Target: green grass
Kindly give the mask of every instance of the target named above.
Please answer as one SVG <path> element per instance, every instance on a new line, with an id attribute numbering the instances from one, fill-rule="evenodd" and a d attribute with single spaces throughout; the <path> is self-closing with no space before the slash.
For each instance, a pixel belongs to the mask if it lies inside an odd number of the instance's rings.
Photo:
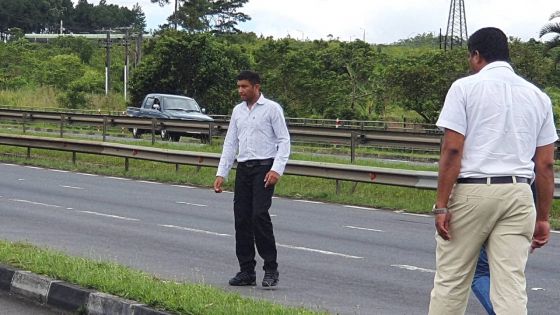
<path id="1" fill-rule="evenodd" d="M 103 262 L 68 256 L 60 252 L 38 248 L 28 244 L 0 241 L 0 262 L 22 269 L 53 278 L 140 302 L 156 308 L 174 312 L 178 314 L 300 314 L 327 314 L 300 308 L 288 307 L 261 300 L 243 297 L 235 293 L 230 293 L 202 284 L 178 283 L 159 279 L 149 274 L 113 263 Z"/>

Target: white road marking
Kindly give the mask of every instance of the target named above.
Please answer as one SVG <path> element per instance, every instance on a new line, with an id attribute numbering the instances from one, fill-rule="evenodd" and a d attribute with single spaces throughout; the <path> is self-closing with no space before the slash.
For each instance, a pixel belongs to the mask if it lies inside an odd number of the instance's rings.
<path id="1" fill-rule="evenodd" d="M 26 200 L 16 199 L 9 199 L 9 200 L 17 202 L 26 203 L 36 205 L 44 206 L 49 207 L 60 208 L 60 206 L 56 205 L 52 205 L 43 203 L 30 201 Z"/>
<path id="2" fill-rule="evenodd" d="M 352 229 L 363 230 L 377 232 L 385 232 L 382 230 L 374 229 L 361 227 L 351 226 L 344 226 L 344 227 Z"/>
<path id="3" fill-rule="evenodd" d="M 372 208 L 359 206 L 346 205 L 343 207 L 350 208 L 366 210 L 374 211 L 378 211 L 379 209 Z"/>
<path id="4" fill-rule="evenodd" d="M 270 217 L 277 217 L 277 215 L 275 214 L 270 214 Z"/>
<path id="5" fill-rule="evenodd" d="M 191 228 L 183 227 L 172 225 L 167 225 L 157 224 L 162 227 L 170 228 L 187 231 L 193 232 L 206 234 L 218 236 L 226 237 L 230 237 L 233 235 L 220 233 L 204 230 Z"/>
<path id="6" fill-rule="evenodd" d="M 61 187 L 66 188 L 79 190 L 83 190 L 85 188 L 73 186 L 62 185 L 58 185 Z"/>
<path id="7" fill-rule="evenodd" d="M 18 181 L 24 181 L 26 179 L 20 178 L 19 177 Z"/>
<path id="8" fill-rule="evenodd" d="M 129 181 L 132 179 L 117 177 L 109 176 L 105 177 L 109 179 L 121 180 L 125 181 Z"/>
<path id="9" fill-rule="evenodd" d="M 553 230 L 550 231 L 551 233 L 560 234 L 560 231 L 551 231 Z"/>
<path id="10" fill-rule="evenodd" d="M 320 204 L 324 204 L 324 202 L 315 201 L 305 200 L 295 200 L 293 201 L 305 203 Z"/>
<path id="11" fill-rule="evenodd" d="M 10 166 L 21 166 L 19 165 L 9 163 L 2 163 L 3 165 Z"/>
<path id="12" fill-rule="evenodd" d="M 284 244 L 276 243 L 277 246 L 292 249 L 301 250 L 311 252 L 319 253 L 327 255 L 339 256 L 341 257 L 355 259 L 363 259 L 363 257 L 356 256 L 339 253 L 329 251 L 310 248 L 298 246 L 288 245 Z"/>
<path id="13" fill-rule="evenodd" d="M 85 176 L 98 177 L 99 175 L 94 174 L 82 173 L 75 173 L 77 174 Z"/>
<path id="14" fill-rule="evenodd" d="M 401 214 L 406 215 L 412 216 L 425 217 L 433 217 L 430 215 L 426 214 L 422 214 L 412 213 L 404 212 Z"/>
<path id="15" fill-rule="evenodd" d="M 391 265 L 391 267 L 394 267 L 407 270 L 413 271 L 417 271 L 429 273 L 433 273 L 437 272 L 435 270 L 418 267 L 414 266 L 406 265 Z"/>
<path id="16" fill-rule="evenodd" d="M 536 287 L 537 288 L 531 288 L 531 291 L 545 291 L 545 289 L 544 288 L 540 288 Z"/>
<path id="17" fill-rule="evenodd" d="M 176 203 L 178 204 L 182 204 L 195 206 L 200 207 L 207 207 L 207 205 L 199 204 L 184 202 L 178 201 Z"/>
<path id="18" fill-rule="evenodd" d="M 73 208 L 67 207 L 69 208 L 65 208 L 68 210 L 73 210 Z"/>
<path id="19" fill-rule="evenodd" d="M 152 184 L 160 185 L 163 184 L 158 182 L 148 181 L 141 180 L 137 182 L 143 183 Z"/>
<path id="20" fill-rule="evenodd" d="M 69 171 L 64 170 L 50 169 L 49 170 L 49 171 L 63 173 L 69 173 Z"/>
<path id="21" fill-rule="evenodd" d="M 190 189 L 194 189 L 195 187 L 183 185 L 173 185 L 171 186 L 175 187 Z"/>
<path id="22" fill-rule="evenodd" d="M 125 217 L 114 215 L 113 215 L 102 213 L 91 211 L 86 211 L 80 210 L 78 212 L 100 216 L 118 219 L 122 220 L 133 221 L 141 221 L 138 219 Z"/>
<path id="23" fill-rule="evenodd" d="M 30 166 L 24 166 L 24 167 L 32 169 L 45 169 L 41 167 Z"/>

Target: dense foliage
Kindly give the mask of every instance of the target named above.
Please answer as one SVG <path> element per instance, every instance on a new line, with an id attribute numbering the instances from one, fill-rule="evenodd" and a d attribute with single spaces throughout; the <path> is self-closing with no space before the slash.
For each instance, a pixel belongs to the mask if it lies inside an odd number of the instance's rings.
<path id="1" fill-rule="evenodd" d="M 61 21 L 64 33 L 93 33 L 97 30 L 121 27 L 132 27 L 137 30 L 143 30 L 145 26 L 145 15 L 137 4 L 131 9 L 111 4 L 107 4 L 105 0 L 101 0 L 97 6 L 90 4 L 85 0 L 79 0 L 75 6 L 71 0 L 0 0 L 0 40 L 15 34 L 19 31 L 25 33 L 60 33 Z"/>
<path id="2" fill-rule="evenodd" d="M 253 69 L 262 74 L 264 94 L 283 105 L 287 116 L 296 117 L 374 120 L 410 120 L 432 123 L 436 120 L 448 89 L 453 81 L 468 74 L 467 53 L 465 49 L 441 50 L 436 36 L 432 34 L 420 34 L 390 45 L 374 45 L 358 40 L 346 42 L 337 39 L 302 41 L 291 38 L 278 39 L 259 37 L 252 33 L 236 33 L 231 29 L 222 29 L 214 22 L 239 21 L 248 17 L 237 11 L 247 0 L 177 0 L 179 10 L 168 21 L 177 21 L 183 29 L 173 30 L 169 25 L 155 34 L 155 38 L 145 42 L 142 62 L 131 71 L 128 105 L 137 106 L 145 94 L 152 92 L 176 93 L 194 97 L 212 114 L 228 114 L 238 100 L 235 77 L 240 70 Z M 46 86 L 56 90 L 60 105 L 71 108 L 88 107 L 95 96 L 104 92 L 105 51 L 98 43 L 77 37 L 61 37 L 44 45 L 13 38 L 0 44 L 0 89 L 16 89 Z M 547 92 L 553 101 L 556 113 L 560 114 L 560 67 L 558 69 L 560 41 L 558 25 L 552 21 L 543 27 L 540 33 L 557 35 L 544 43 L 533 39 L 526 42 L 510 37 L 512 64 L 518 73 Z M 64 12 L 73 17 L 76 28 L 81 22 L 91 27 L 120 20 L 117 13 L 125 9 L 102 2 L 97 6 L 89 5 L 86 0 L 80 0 L 73 9 L 69 0 L 20 1 L 0 0 L 0 17 L 6 16 L 6 12 L 19 12 L 19 27 L 40 31 L 49 31 L 54 27 L 38 18 L 33 19 L 33 14 L 50 6 L 71 8 Z M 124 92 L 123 71 L 124 47 L 115 44 L 111 49 L 111 90 L 117 93 Z M 185 11 L 195 7 L 201 10 L 199 15 L 189 15 L 199 21 L 175 20 Z M 15 10 L 24 4 L 28 5 L 25 13 Z M 164 5 L 174 0 L 151 0 Z M 48 13 L 47 21 L 56 21 Z M 554 13 L 551 19 L 560 17 L 560 13 Z"/>

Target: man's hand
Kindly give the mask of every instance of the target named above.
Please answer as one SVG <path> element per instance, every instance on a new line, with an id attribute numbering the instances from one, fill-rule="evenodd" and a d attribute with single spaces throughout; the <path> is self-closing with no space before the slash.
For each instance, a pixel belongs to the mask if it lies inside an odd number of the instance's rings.
<path id="1" fill-rule="evenodd" d="M 264 179 L 264 187 L 267 188 L 267 187 L 275 185 L 278 181 L 280 177 L 280 176 L 277 172 L 270 170 L 266 175 Z"/>
<path id="2" fill-rule="evenodd" d="M 442 214 L 437 214 L 435 217 L 435 226 L 438 234 L 445 240 L 451 240 L 450 227 L 451 214 L 449 211 L 448 213 Z"/>
<path id="3" fill-rule="evenodd" d="M 214 185 L 214 191 L 217 193 L 221 193 L 222 191 L 222 187 L 224 180 L 224 178 L 220 176 L 216 176 L 216 177 L 213 187 Z"/>
<path id="4" fill-rule="evenodd" d="M 548 243 L 550 231 L 550 225 L 548 221 L 537 221 L 535 225 L 535 231 L 534 229 L 533 239 L 531 244 L 531 248 L 530 252 L 532 253 L 536 248 L 540 248 Z"/>

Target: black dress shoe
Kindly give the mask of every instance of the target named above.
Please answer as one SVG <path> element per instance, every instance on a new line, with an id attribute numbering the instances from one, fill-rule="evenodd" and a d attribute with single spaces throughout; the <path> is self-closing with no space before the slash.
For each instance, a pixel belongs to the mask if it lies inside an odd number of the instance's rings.
<path id="1" fill-rule="evenodd" d="M 272 271 L 265 271 L 265 274 L 262 282 L 262 286 L 265 287 L 273 287 L 277 285 L 279 281 L 279 272 L 276 270 Z"/>
<path id="2" fill-rule="evenodd" d="M 252 286 L 256 285 L 256 276 L 255 272 L 239 271 L 234 277 L 229 280 L 229 284 L 232 286 Z"/>

